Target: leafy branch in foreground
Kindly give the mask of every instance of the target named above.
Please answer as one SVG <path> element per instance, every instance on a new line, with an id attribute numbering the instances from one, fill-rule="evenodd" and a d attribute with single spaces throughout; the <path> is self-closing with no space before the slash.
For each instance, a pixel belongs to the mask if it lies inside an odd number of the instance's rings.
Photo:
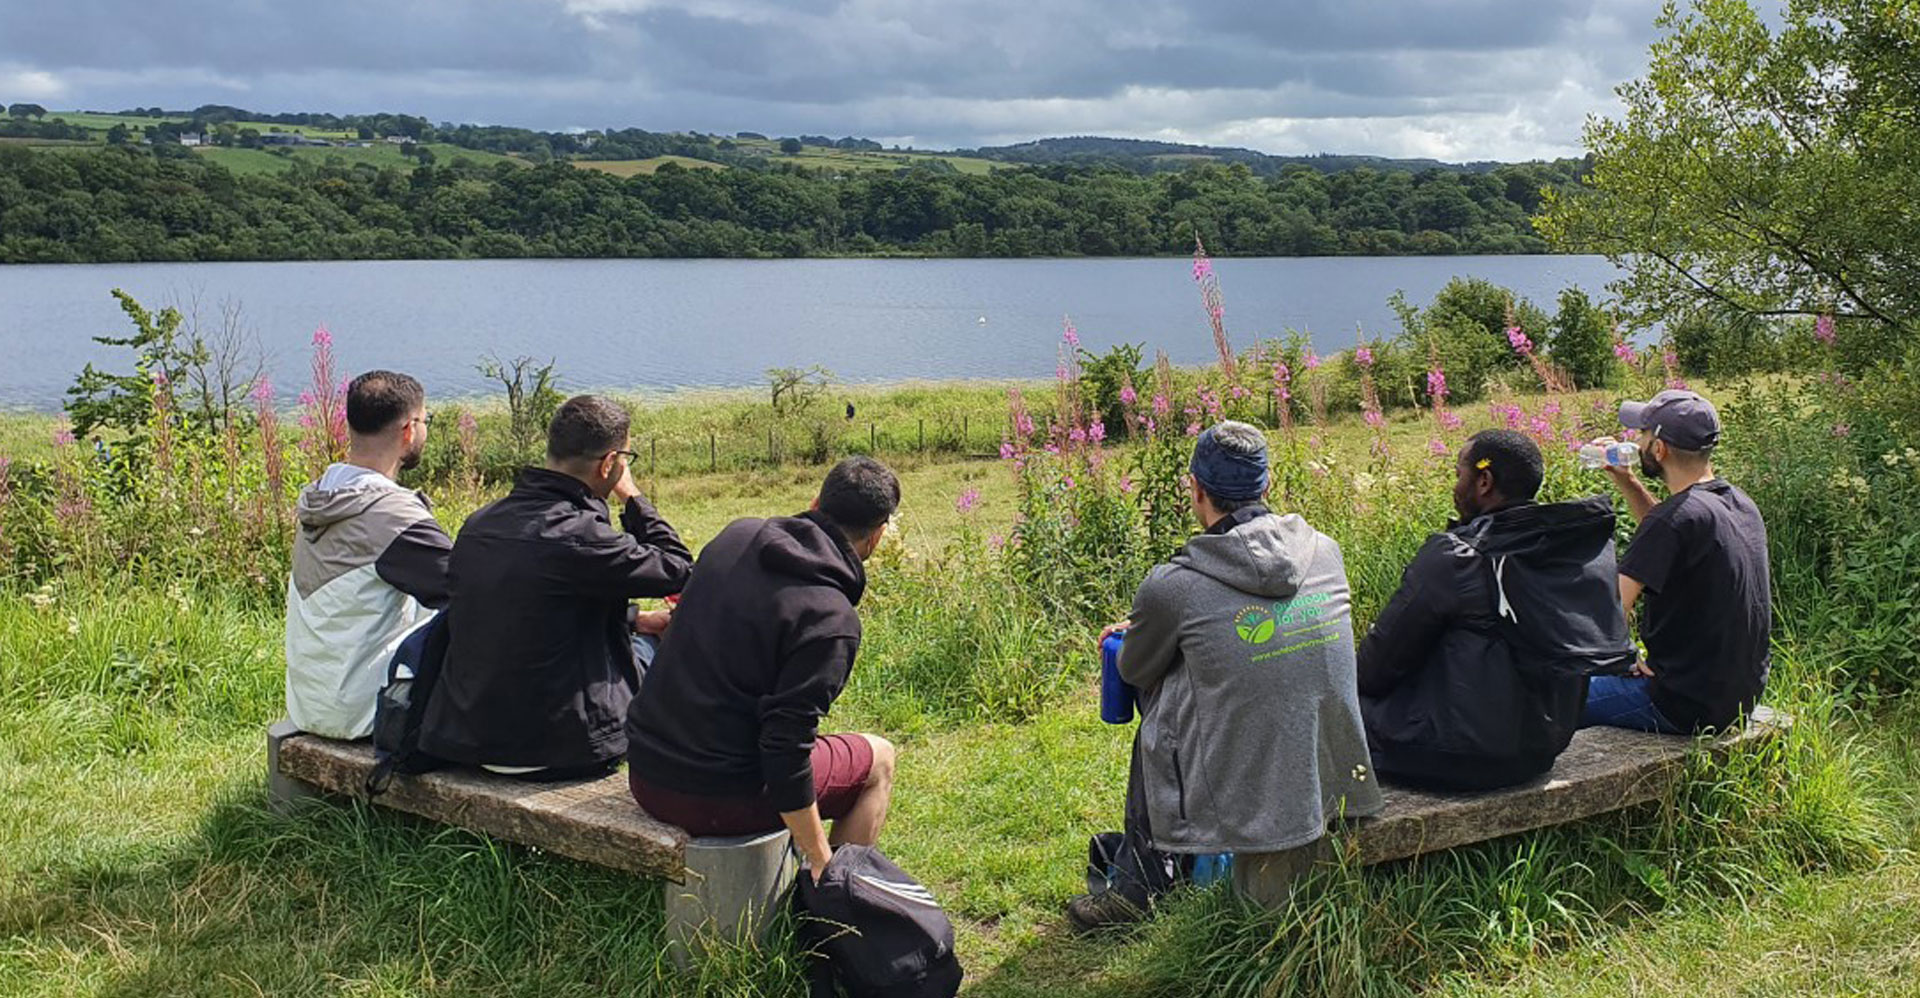
<path id="1" fill-rule="evenodd" d="M 1630 317 L 1645 323 L 1707 308 L 1762 316 L 1830 314 L 1896 338 L 1911 338 L 1920 327 L 1920 219 L 1910 208 L 1920 181 L 1920 23 L 1911 4 L 1878 0 L 1792 0 L 1777 31 L 1745 0 L 1692 0 L 1684 7 L 1668 0 L 1647 75 L 1620 87 L 1625 118 L 1592 120 L 1585 137 L 1596 163 L 1584 189 L 1548 192 L 1538 227 L 1559 248 L 1598 251 L 1628 270 L 1619 288 Z"/>

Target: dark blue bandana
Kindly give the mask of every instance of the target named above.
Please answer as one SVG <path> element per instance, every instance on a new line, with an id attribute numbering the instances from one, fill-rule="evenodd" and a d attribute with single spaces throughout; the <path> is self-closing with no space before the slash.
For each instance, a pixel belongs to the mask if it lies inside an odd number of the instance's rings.
<path id="1" fill-rule="evenodd" d="M 1189 469 L 1196 480 L 1208 494 L 1223 500 L 1242 501 L 1257 499 L 1264 495 L 1269 482 L 1268 455 L 1264 441 L 1258 451 L 1252 454 L 1241 454 L 1222 447 L 1215 438 L 1215 428 L 1208 428 L 1198 437 Z"/>

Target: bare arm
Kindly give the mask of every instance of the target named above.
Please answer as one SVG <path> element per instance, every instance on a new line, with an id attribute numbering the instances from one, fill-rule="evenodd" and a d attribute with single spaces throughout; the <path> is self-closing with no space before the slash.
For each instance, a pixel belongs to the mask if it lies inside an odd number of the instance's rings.
<path id="1" fill-rule="evenodd" d="M 1633 610 L 1644 589 L 1642 582 L 1621 573 L 1618 577 L 1619 594 L 1624 614 L 1631 620 Z M 1635 675 L 1653 675 L 1644 661 L 1636 661 L 1628 674 Z"/>
<path id="2" fill-rule="evenodd" d="M 789 831 L 798 850 L 805 857 L 816 884 L 822 875 L 831 858 L 832 852 L 824 825 L 819 813 L 817 801 L 801 809 L 781 813 L 781 819 Z"/>
<path id="3" fill-rule="evenodd" d="M 1656 505 L 1656 501 L 1649 489 L 1634 473 L 1631 469 L 1610 467 L 1606 471 L 1622 494 L 1630 513 L 1636 521 L 1644 520 L 1647 515 Z"/>

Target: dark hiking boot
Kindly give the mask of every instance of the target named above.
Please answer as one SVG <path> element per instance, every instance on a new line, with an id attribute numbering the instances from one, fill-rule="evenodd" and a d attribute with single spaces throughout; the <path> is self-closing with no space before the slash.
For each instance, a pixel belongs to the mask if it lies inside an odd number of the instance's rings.
<path id="1" fill-rule="evenodd" d="M 1084 933 L 1108 927 L 1137 923 L 1148 918 L 1146 909 L 1130 900 L 1117 890 L 1106 890 L 1096 893 L 1076 896 L 1069 901 L 1066 911 L 1068 923 L 1077 932 Z"/>

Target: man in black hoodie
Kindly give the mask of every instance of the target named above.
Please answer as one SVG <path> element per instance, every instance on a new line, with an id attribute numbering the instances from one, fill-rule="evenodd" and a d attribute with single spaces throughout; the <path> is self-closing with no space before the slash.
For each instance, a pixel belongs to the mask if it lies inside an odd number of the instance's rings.
<path id="1" fill-rule="evenodd" d="M 583 394 L 562 404 L 549 426 L 546 467 L 524 469 L 510 494 L 470 515 L 453 544 L 449 570 L 448 643 L 446 658 L 422 724 L 421 749 L 437 757 L 523 778 L 545 780 L 605 775 L 625 753 L 624 718 L 652 644 L 649 636 L 665 629 L 667 611 L 636 613 L 629 599 L 677 594 L 688 578 L 693 558 L 675 531 L 640 494 L 630 474 L 629 417 L 625 409 L 605 398 Z M 611 526 L 609 495 L 621 502 L 622 531 Z"/>
<path id="2" fill-rule="evenodd" d="M 870 458 L 852 457 L 831 469 L 811 510 L 795 517 L 736 520 L 704 547 L 647 679 L 627 717 L 631 789 L 648 814 L 698 836 L 744 835 L 787 828 L 817 878 L 837 844 L 874 844 L 885 821 L 896 751 L 884 738 L 862 734 L 817 735 L 818 724 L 846 683 L 858 651 L 862 627 L 855 609 L 866 584 L 863 562 L 876 550 L 899 500 L 899 482 L 889 470 Z M 835 821 L 830 840 L 822 819 Z"/>
<path id="3" fill-rule="evenodd" d="M 1578 725 L 1590 675 L 1629 668 L 1635 657 L 1618 597 L 1613 546 L 1614 512 L 1603 496 L 1546 505 L 1533 503 L 1543 477 L 1543 458 L 1534 442 L 1513 430 L 1486 430 L 1473 436 L 1456 461 L 1455 507 L 1460 517 L 1447 531 L 1433 535 L 1404 572 L 1401 585 L 1358 648 L 1360 702 L 1373 761 L 1383 776 L 1401 783 L 1446 790 L 1484 790 L 1522 782 L 1549 770 Z"/>

